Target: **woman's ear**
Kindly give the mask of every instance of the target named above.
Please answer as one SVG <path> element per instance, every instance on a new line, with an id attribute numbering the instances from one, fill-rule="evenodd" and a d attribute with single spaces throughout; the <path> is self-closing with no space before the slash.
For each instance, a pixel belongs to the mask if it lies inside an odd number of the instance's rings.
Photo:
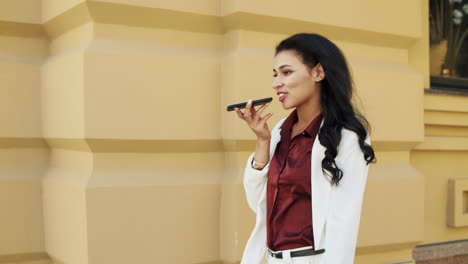
<path id="1" fill-rule="evenodd" d="M 313 68 L 313 75 L 315 79 L 316 82 L 318 82 L 322 81 L 325 77 L 325 73 L 321 64 L 320 63 L 316 63 L 318 64 Z"/>

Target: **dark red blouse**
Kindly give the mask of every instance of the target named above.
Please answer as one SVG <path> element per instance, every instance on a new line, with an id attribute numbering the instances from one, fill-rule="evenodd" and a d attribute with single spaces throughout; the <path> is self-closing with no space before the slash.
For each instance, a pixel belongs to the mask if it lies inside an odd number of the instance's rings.
<path id="1" fill-rule="evenodd" d="M 308 246 L 314 246 L 312 223 L 311 194 L 311 150 L 322 120 L 322 113 L 319 114 L 308 126 L 303 132 L 291 139 L 292 125 L 298 121 L 297 110 L 294 110 L 286 119 L 281 127 L 281 140 L 277 146 L 268 171 L 267 192 L 267 245 L 271 250 L 276 251 Z"/>

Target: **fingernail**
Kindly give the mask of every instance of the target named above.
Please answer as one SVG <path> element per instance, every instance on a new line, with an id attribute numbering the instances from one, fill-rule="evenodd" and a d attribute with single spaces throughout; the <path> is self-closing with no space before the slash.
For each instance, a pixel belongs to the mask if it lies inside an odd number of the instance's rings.
<path id="1" fill-rule="evenodd" d="M 248 102 L 251 103 L 252 101 L 250 98 Z"/>

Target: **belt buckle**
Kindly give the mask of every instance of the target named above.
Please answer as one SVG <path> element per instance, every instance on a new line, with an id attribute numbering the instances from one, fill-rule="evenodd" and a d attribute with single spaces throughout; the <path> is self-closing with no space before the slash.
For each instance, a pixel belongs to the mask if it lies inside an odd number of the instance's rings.
<path id="1" fill-rule="evenodd" d="M 278 259 L 282 259 L 282 252 L 278 252 L 276 253 L 272 251 L 268 248 L 268 252 L 270 256 Z"/>

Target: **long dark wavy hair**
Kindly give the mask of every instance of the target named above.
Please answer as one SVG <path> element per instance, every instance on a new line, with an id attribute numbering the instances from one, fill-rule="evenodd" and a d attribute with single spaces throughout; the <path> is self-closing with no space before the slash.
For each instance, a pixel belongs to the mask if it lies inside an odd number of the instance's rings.
<path id="1" fill-rule="evenodd" d="M 375 154 L 373 148 L 364 141 L 370 132 L 370 125 L 366 118 L 359 112 L 352 102 L 352 98 L 354 91 L 354 85 L 347 61 L 339 48 L 328 39 L 318 34 L 298 33 L 280 42 L 276 47 L 275 56 L 280 52 L 286 50 L 295 51 L 301 58 L 303 63 L 311 68 L 320 63 L 322 66 L 326 77 L 321 81 L 321 96 L 320 100 L 322 108 L 324 121 L 318 135 L 320 143 L 326 148 L 324 159 L 322 161 L 322 170 L 331 177 L 331 184 L 337 185 L 343 176 L 343 171 L 335 164 L 335 159 L 338 153 L 337 148 L 341 140 L 341 130 L 345 128 L 355 132 L 358 136 L 359 145 L 363 153 L 363 157 L 367 164 L 376 162 Z"/>

